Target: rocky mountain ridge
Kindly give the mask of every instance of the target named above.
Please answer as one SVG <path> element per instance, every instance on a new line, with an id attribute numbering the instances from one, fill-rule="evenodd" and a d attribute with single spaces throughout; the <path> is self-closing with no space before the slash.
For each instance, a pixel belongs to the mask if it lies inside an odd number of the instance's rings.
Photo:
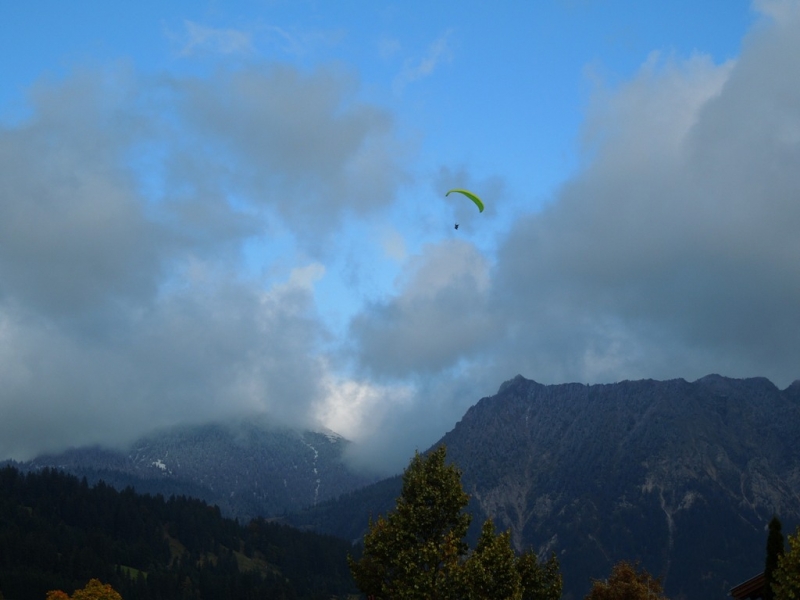
<path id="1" fill-rule="evenodd" d="M 694 382 L 641 380 L 602 385 L 543 385 L 519 376 L 503 384 L 496 395 L 479 400 L 440 442 L 448 446 L 448 458 L 461 468 L 475 524 L 490 516 L 500 529 L 510 529 L 517 549 L 532 547 L 542 556 L 554 551 L 563 565 L 565 600 L 581 598 L 590 588 L 590 578 L 604 578 L 618 559 L 639 560 L 650 572 L 663 578 L 667 595 L 674 599 L 726 598 L 729 588 L 763 569 L 766 524 L 777 513 L 789 532 L 800 522 L 800 382 L 782 391 L 763 378 L 737 380 L 711 375 Z M 296 522 L 350 539 L 363 535 L 370 514 L 376 516 L 391 507 L 400 487 L 398 477 L 353 493 L 340 502 L 329 502 L 294 518 Z"/>
<path id="2" fill-rule="evenodd" d="M 517 547 L 533 544 L 542 551 L 557 550 L 567 572 L 587 571 L 601 578 L 618 558 L 640 559 L 652 572 L 663 577 L 671 596 L 724 596 L 728 588 L 755 573 L 763 566 L 764 528 L 774 513 L 789 525 L 800 522 L 800 385 L 781 391 L 765 378 L 734 380 L 712 375 L 691 383 L 682 380 L 625 382 L 599 386 L 545 386 L 516 377 L 493 398 L 480 401 L 442 441 L 450 448 L 450 458 L 464 470 L 464 483 L 482 514 L 492 516 L 501 526 L 510 528 Z M 491 445 L 492 453 L 480 450 Z"/>

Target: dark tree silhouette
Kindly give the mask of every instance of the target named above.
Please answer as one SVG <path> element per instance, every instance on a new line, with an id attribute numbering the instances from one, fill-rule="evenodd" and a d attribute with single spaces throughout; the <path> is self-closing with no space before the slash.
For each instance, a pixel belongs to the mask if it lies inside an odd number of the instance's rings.
<path id="1" fill-rule="evenodd" d="M 774 600 L 774 591 L 772 585 L 775 580 L 774 573 L 778 566 L 779 557 L 784 554 L 784 539 L 781 529 L 782 525 L 777 516 L 773 516 L 769 524 L 769 530 L 766 548 L 766 556 L 764 574 L 764 600 Z"/>

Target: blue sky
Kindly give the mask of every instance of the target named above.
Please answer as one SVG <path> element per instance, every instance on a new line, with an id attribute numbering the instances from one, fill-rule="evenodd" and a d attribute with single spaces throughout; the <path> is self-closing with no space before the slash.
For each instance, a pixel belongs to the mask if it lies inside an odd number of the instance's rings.
<path id="1" fill-rule="evenodd" d="M 545 383 L 613 381 L 640 378 L 697 378 L 712 372 L 735 377 L 765 376 L 783 388 L 799 376 L 800 280 L 798 261 L 800 122 L 800 8 L 795 0 L 631 2 L 588 0 L 529 2 L 253 2 L 3 3 L 0 15 L 0 76 L 0 440 L 0 455 L 21 458 L 78 444 L 127 442 L 153 428 L 261 413 L 284 425 L 331 428 L 358 442 L 353 459 L 379 469 L 400 469 L 414 449 L 427 447 L 453 426 L 469 406 L 518 373 Z M 480 215 L 465 198 L 443 195 L 453 186 L 479 192 L 488 208 Z"/>

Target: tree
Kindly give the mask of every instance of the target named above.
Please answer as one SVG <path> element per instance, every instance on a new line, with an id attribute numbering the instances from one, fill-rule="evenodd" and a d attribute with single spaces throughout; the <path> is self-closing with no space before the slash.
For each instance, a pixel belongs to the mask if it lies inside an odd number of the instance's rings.
<path id="1" fill-rule="evenodd" d="M 554 553 L 550 557 L 544 564 L 540 564 L 535 553 L 529 550 L 517 559 L 517 569 L 520 574 L 522 590 L 522 600 L 560 600 L 563 582 L 558 561 Z"/>
<path id="2" fill-rule="evenodd" d="M 794 533 L 796 534 L 788 536 L 789 549 L 778 558 L 778 565 L 774 572 L 774 581 L 772 586 L 775 600 L 800 600 L 800 525 Z"/>
<path id="3" fill-rule="evenodd" d="M 626 561 L 621 561 L 613 566 L 611 576 L 606 580 L 594 580 L 592 588 L 585 600 L 665 600 L 660 580 L 654 578 L 645 570 L 638 571 L 636 566 Z"/>
<path id="4" fill-rule="evenodd" d="M 510 543 L 510 531 L 496 536 L 494 526 L 491 520 L 486 520 L 483 526 L 482 532 L 475 550 L 464 563 L 463 570 L 463 588 L 462 596 L 468 600 L 493 600 L 497 598 L 505 598 L 517 600 L 521 600 L 521 575 L 515 564 L 517 560 Z"/>
<path id="5" fill-rule="evenodd" d="M 364 554 L 359 562 L 349 559 L 352 573 L 359 588 L 369 597 L 398 599 L 403 598 L 438 599 L 455 598 L 459 559 L 466 553 L 466 545 L 462 540 L 468 529 L 470 517 L 462 512 L 468 502 L 468 497 L 461 487 L 459 471 L 453 466 L 445 465 L 445 450 L 442 446 L 425 459 L 417 452 L 403 475 L 403 488 L 394 512 L 390 512 L 386 518 L 379 516 L 377 521 L 371 523 L 364 540 Z"/>
<path id="6" fill-rule="evenodd" d="M 122 600 L 121 595 L 112 588 L 110 584 L 104 584 L 97 579 L 92 578 L 83 589 L 76 590 L 71 597 L 61 590 L 57 590 L 49 591 L 46 596 L 46 600 Z"/>
<path id="7" fill-rule="evenodd" d="M 461 473 L 454 465 L 446 465 L 446 447 L 441 446 L 424 458 L 417 452 L 403 475 L 403 488 L 394 511 L 372 522 L 364 539 L 364 551 L 361 560 L 348 559 L 356 585 L 369 597 L 378 600 L 447 600 L 461 598 L 470 599 L 557 600 L 561 591 L 561 578 L 555 556 L 542 568 L 532 552 L 517 559 L 512 549 L 508 532 L 496 535 L 491 520 L 485 523 L 475 551 L 467 557 L 468 548 L 464 540 L 471 518 L 464 510 L 469 500 L 461 485 Z"/>
<path id="8" fill-rule="evenodd" d="M 778 566 L 779 559 L 784 553 L 784 540 L 781 528 L 781 521 L 774 515 L 769 524 L 769 531 L 766 548 L 766 557 L 764 575 L 764 600 L 774 600 L 774 593 L 772 585 L 774 581 L 774 573 Z"/>

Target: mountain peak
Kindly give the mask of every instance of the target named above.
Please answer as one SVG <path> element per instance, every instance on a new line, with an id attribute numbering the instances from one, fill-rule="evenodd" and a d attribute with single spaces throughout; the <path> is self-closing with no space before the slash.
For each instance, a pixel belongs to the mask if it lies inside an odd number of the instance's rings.
<path id="1" fill-rule="evenodd" d="M 499 388 L 497 394 L 501 394 L 502 393 L 509 388 L 518 385 L 522 383 L 526 383 L 530 382 L 532 383 L 536 383 L 535 381 L 527 379 L 520 374 L 517 374 L 515 377 L 502 383 Z"/>

